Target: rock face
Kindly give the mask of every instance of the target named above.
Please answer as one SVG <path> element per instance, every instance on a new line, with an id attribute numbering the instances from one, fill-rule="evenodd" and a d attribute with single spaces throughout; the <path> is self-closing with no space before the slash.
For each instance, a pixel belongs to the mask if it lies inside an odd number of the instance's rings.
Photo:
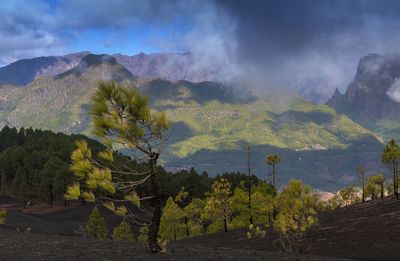
<path id="1" fill-rule="evenodd" d="M 327 104 L 340 112 L 348 115 L 354 119 L 361 121 L 370 121 L 382 119 L 400 120 L 400 56 L 395 55 L 385 56 L 377 54 L 370 54 L 361 58 L 354 79 L 348 87 L 346 93 L 342 95 L 337 90 Z"/>
<path id="2" fill-rule="evenodd" d="M 82 52 L 78 53 L 70 54 L 62 56 L 55 56 L 41 57 L 30 59 L 25 59 L 17 61 L 8 65 L 4 67 L 0 68 L 0 84 L 9 84 L 18 86 L 22 86 L 27 84 L 31 82 L 37 78 L 41 76 L 53 76 L 64 72 L 76 66 L 80 62 L 82 58 L 89 54 L 89 52 Z"/>

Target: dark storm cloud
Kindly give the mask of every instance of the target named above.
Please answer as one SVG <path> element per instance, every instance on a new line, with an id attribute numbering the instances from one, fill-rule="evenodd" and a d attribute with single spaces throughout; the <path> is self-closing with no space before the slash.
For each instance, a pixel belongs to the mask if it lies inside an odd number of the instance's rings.
<path id="1" fill-rule="evenodd" d="M 261 0 L 263 1 L 217 0 L 215 1 L 237 20 L 236 36 L 240 44 L 240 51 L 253 59 L 262 58 L 268 58 L 275 55 L 285 54 L 294 55 L 311 45 L 316 41 L 325 43 L 321 48 L 330 48 L 337 35 L 352 34 L 359 36 L 362 41 L 368 35 L 363 35 L 366 30 L 386 29 L 390 30 L 399 21 L 400 1 L 344 1 L 340 0 L 332 1 L 319 0 L 293 1 L 282 0 L 278 1 Z"/>
<path id="2" fill-rule="evenodd" d="M 292 1 L 282 0 L 278 1 L 260 0 L 247 1 L 233 0 L 215 0 L 215 2 L 237 22 L 233 40 L 237 42 L 238 61 L 256 69 L 256 73 L 265 75 L 265 81 L 268 85 L 268 78 L 272 80 L 271 84 L 283 85 L 298 88 L 313 88 L 325 95 L 329 95 L 336 87 L 343 90 L 354 75 L 358 59 L 365 54 L 372 52 L 388 53 L 399 52 L 400 40 L 400 1 L 350 1 L 340 0 L 332 1 L 318 0 Z"/>

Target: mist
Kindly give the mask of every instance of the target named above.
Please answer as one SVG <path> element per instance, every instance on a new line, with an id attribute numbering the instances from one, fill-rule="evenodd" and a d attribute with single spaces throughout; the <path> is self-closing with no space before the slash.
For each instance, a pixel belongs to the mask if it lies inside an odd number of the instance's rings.
<path id="1" fill-rule="evenodd" d="M 194 26 L 184 37 L 183 48 L 198 57 L 196 65 L 200 68 L 210 66 L 217 71 L 220 80 L 246 82 L 246 88 L 266 90 L 277 88 L 288 88 L 298 91 L 311 100 L 323 103 L 333 94 L 335 87 L 344 92 L 356 72 L 358 62 L 361 57 L 370 53 L 398 53 L 400 26 L 398 14 L 400 3 L 396 1 L 245 1 L 214 0 L 216 1 L 192 1 L 192 5 L 208 5 L 207 9 L 193 14 Z"/>
<path id="2" fill-rule="evenodd" d="M 53 4 L 43 1 L 18 0 L 12 1 L 6 0 L 2 10 L 3 18 L 0 27 L 5 29 L 0 33 L 0 64 L 37 56 L 67 53 L 86 34 L 107 34 L 100 44 L 106 50 L 120 42 L 125 42 L 127 46 L 136 44 L 130 42 L 137 32 L 146 31 L 144 46 L 151 46 L 158 52 L 169 52 L 190 53 L 193 60 L 187 71 L 198 74 L 203 71 L 212 76 L 212 80 L 234 83 L 243 83 L 242 90 L 270 91 L 283 88 L 297 91 L 310 100 L 323 103 L 331 96 L 337 87 L 343 93 L 354 76 L 360 58 L 370 53 L 398 53 L 400 44 L 400 2 L 392 0 L 381 1 L 345 0 L 330 1 L 324 0 L 291 1 L 253 0 L 249 1 L 233 0 L 167 0 L 163 1 L 147 0 L 128 1 L 124 0 L 117 0 L 112 3 L 104 0 L 71 1 L 61 0 Z M 130 55 L 135 53 L 124 53 Z"/>

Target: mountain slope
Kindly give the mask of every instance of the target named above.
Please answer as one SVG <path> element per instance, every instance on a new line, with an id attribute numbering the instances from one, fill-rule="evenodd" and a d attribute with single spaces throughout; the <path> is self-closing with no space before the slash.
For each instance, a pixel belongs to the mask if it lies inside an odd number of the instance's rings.
<path id="1" fill-rule="evenodd" d="M 90 55 L 84 57 L 78 65 L 70 70 L 54 77 L 40 77 L 28 85 L 24 88 L 9 87 L 0 89 L 0 97 L 4 97 L 4 101 L 5 107 L 2 111 L 2 116 L 1 121 L 3 125 L 7 124 L 18 127 L 23 126 L 31 126 L 35 128 L 49 129 L 66 132 L 77 132 L 84 131 L 88 125 L 87 109 L 90 96 L 96 88 L 98 81 L 103 80 L 113 80 L 125 84 L 131 83 L 136 80 L 134 76 L 122 66 L 118 64 L 114 58 L 104 55 Z"/>
<path id="2" fill-rule="evenodd" d="M 400 250 L 397 246 L 399 245 L 398 231 L 400 227 L 399 217 L 400 207 L 399 201 L 392 197 L 386 197 L 386 198 L 370 201 L 350 206 L 320 213 L 318 219 L 318 226 L 313 229 L 306 235 L 303 250 L 303 254 L 308 254 L 326 256 L 344 257 L 356 260 L 373 260 L 378 261 L 393 260 L 399 260 Z M 268 230 L 264 238 L 255 238 L 248 241 L 245 237 L 248 229 L 239 229 L 224 233 L 207 235 L 181 240 L 182 243 L 194 247 L 200 245 L 211 247 L 222 247 L 231 249 L 248 249 L 260 251 L 275 251 L 281 248 L 279 241 L 279 235 L 274 231 Z"/>
<path id="3" fill-rule="evenodd" d="M 141 92 L 151 97 L 152 106 L 158 110 L 165 110 L 172 123 L 170 138 L 163 154 L 162 163 L 170 169 L 195 166 L 199 171 L 206 170 L 213 175 L 226 171 L 246 171 L 245 147 L 249 142 L 254 148 L 253 172 L 262 177 L 268 171 L 263 161 L 267 153 L 279 153 L 283 158 L 281 180 L 282 184 L 291 177 L 300 177 L 316 187 L 329 190 L 340 187 L 354 180 L 353 169 L 361 162 L 368 164 L 376 171 L 379 167 L 379 155 L 382 145 L 375 134 L 325 105 L 312 104 L 296 96 L 271 94 L 262 96 L 246 92 L 245 86 L 232 87 L 213 82 L 192 83 L 187 81 L 172 81 L 157 79 L 135 77 L 113 57 L 106 55 L 95 55 L 91 54 L 84 57 L 77 66 L 53 77 L 40 77 L 22 88 L 9 86 L 0 88 L 0 123 L 19 127 L 23 126 L 67 132 L 81 132 L 88 134 L 90 121 L 88 113 L 90 106 L 90 98 L 99 80 L 114 80 L 125 85 L 136 85 Z M 355 143 L 357 147 L 368 146 L 368 154 L 349 155 L 354 149 Z"/>
<path id="4" fill-rule="evenodd" d="M 30 59 L 25 59 L 17 61 L 6 66 L 0 68 L 0 85 L 5 84 L 20 86 L 25 85 L 31 82 L 37 78 L 41 76 L 53 76 L 66 71 L 72 68 L 78 64 L 83 57 L 90 53 L 88 52 L 83 52 L 79 53 L 76 53 L 63 56 L 55 56 L 41 57 Z"/>
<path id="5" fill-rule="evenodd" d="M 196 60 L 190 53 L 162 53 L 148 54 L 141 53 L 131 56 L 119 54 L 112 55 L 118 63 L 122 65 L 135 76 L 160 78 L 170 80 L 184 80 L 194 82 L 198 82 L 214 80 L 218 80 L 218 68 L 213 68 L 198 65 Z M 22 86 L 30 83 L 41 76 L 54 76 L 65 72 L 78 65 L 82 58 L 91 53 L 88 52 L 81 52 L 60 56 L 36 57 L 38 58 L 19 60 L 6 66 L 0 68 L 0 85 L 9 85 Z"/>
<path id="6" fill-rule="evenodd" d="M 394 55 L 388 55 L 370 54 L 361 58 L 354 79 L 347 88 L 346 93 L 342 95 L 337 90 L 327 104 L 339 112 L 347 115 L 354 120 L 359 122 L 371 129 L 378 132 L 387 139 L 395 137 L 399 139 L 400 121 L 400 56 Z"/>

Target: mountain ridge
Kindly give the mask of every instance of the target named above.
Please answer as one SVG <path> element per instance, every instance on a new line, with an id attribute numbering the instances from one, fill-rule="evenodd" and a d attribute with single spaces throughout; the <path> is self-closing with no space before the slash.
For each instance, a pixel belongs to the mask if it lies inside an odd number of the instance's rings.
<path id="1" fill-rule="evenodd" d="M 328 100 L 326 104 L 335 109 L 335 110 L 348 116 L 354 120 L 361 123 L 368 128 L 379 133 L 388 139 L 395 137 L 399 139 L 400 107 L 400 56 L 396 55 L 390 55 L 370 54 L 361 58 L 358 65 L 356 74 L 353 80 L 348 86 L 345 93 L 335 92 L 333 96 Z"/>
<path id="2" fill-rule="evenodd" d="M 37 78 L 43 76 L 53 76 L 60 73 L 72 68 L 78 64 L 83 57 L 90 53 L 88 52 L 79 52 L 60 56 L 45 56 L 29 59 L 22 59 L 0 68 L 0 85 L 4 84 L 8 84 L 12 85 L 21 86 L 25 85 L 31 82 Z"/>
<path id="3" fill-rule="evenodd" d="M 106 55 L 90 54 L 69 71 L 53 76 L 40 77 L 23 87 L 7 86 L 0 88 L 0 124 L 21 127 L 32 127 L 64 132 L 89 134 L 90 120 L 90 99 L 100 80 L 114 80 L 126 86 L 136 86 L 144 94 L 150 96 L 151 105 L 154 109 L 166 111 L 171 122 L 172 134 L 161 160 L 167 168 L 184 168 L 195 165 L 199 171 L 206 170 L 212 175 L 226 171 L 244 171 L 242 161 L 243 144 L 252 144 L 255 149 L 253 156 L 261 163 L 267 153 L 280 153 L 283 159 L 282 168 L 282 179 L 286 180 L 292 177 L 301 176 L 315 187 L 328 190 L 341 187 L 347 182 L 355 182 L 355 176 L 350 170 L 355 168 L 354 164 L 364 161 L 372 166 L 372 171 L 379 168 L 379 155 L 382 145 L 375 134 L 325 105 L 313 104 L 296 95 L 285 97 L 271 95 L 250 94 L 244 96 L 242 91 L 237 96 L 238 90 L 246 90 L 243 86 L 232 86 L 214 82 L 205 82 L 193 83 L 186 81 L 170 81 L 165 79 L 134 77 L 124 66 L 116 62 L 116 58 Z M 371 146 L 368 153 L 351 155 L 351 161 L 343 161 L 343 157 L 352 151 L 352 146 L 358 142 L 362 146 Z M 260 163 L 254 169 L 254 175 L 265 176 L 266 166 Z M 314 151 L 313 157 L 306 156 Z"/>

